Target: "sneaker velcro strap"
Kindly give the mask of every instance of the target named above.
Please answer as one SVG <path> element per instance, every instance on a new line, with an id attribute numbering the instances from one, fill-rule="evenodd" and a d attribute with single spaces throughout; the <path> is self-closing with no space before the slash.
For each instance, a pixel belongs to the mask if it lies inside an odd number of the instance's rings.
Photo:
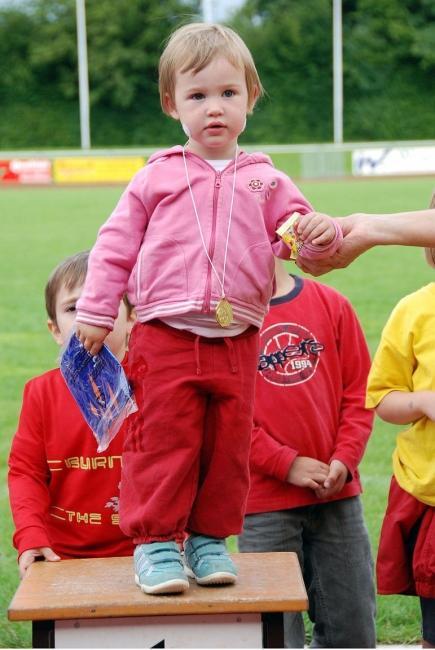
<path id="1" fill-rule="evenodd" d="M 212 538 L 200 537 L 190 540 L 190 544 L 198 556 L 202 557 L 206 555 L 217 555 L 221 556 L 227 553 L 226 547 L 224 541 L 217 540 Z"/>
<path id="2" fill-rule="evenodd" d="M 142 570 L 145 564 L 152 565 L 158 570 L 160 564 L 162 569 L 164 569 L 164 565 L 170 563 L 177 563 L 182 567 L 182 561 L 178 546 L 174 543 L 157 542 L 152 544 L 142 545 L 138 549 L 136 555 L 136 562 L 137 560 L 139 570 Z"/>

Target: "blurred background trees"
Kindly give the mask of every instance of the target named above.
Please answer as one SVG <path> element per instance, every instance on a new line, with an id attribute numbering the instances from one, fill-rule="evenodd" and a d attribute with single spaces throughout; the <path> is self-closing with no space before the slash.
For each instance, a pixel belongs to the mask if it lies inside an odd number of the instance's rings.
<path id="1" fill-rule="evenodd" d="M 344 82 L 344 140 L 435 139 L 435 2 L 431 0 L 343 0 Z M 176 26 L 200 18 L 200 0 L 86 0 L 92 146 L 131 146 L 172 144 L 182 140 L 179 125 L 162 114 L 158 98 L 157 65 L 164 41 Z M 332 2 L 328 0 L 247 0 L 241 9 L 227 22 L 239 32 L 251 49 L 267 93 L 250 119 L 244 142 L 275 143 L 324 142 L 332 140 Z M 27 148 L 76 147 L 80 144 L 77 68 L 75 0 L 24 0 L 0 9 L 0 148 Z"/>

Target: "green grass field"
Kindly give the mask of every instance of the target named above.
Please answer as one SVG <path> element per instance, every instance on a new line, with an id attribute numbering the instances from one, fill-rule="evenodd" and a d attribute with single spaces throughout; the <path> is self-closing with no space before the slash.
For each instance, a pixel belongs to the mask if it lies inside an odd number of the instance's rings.
<path id="1" fill-rule="evenodd" d="M 0 545 L 1 578 L 0 597 L 2 612 L 0 623 L 0 647 L 27 647 L 31 645 L 30 624 L 11 624 L 6 621 L 6 610 L 18 583 L 15 553 L 11 545 L 12 525 L 9 511 L 6 478 L 7 455 L 19 412 L 23 385 L 27 379 L 55 365 L 58 351 L 48 334 L 45 324 L 46 318 L 43 302 L 43 290 L 49 272 L 62 258 L 92 245 L 98 227 L 110 212 L 121 192 L 121 188 L 5 188 L 0 193 L 0 208 L 3 244 L 0 259 L 0 348 L 1 352 L 0 435 L 0 510 L 2 535 Z M 387 247 L 371 250 L 346 269 L 333 272 L 322 278 L 323 282 L 334 286 L 350 298 L 364 327 L 371 349 L 375 349 L 383 325 L 393 306 L 399 298 L 433 279 L 433 272 L 424 263 L 421 250 L 407 247 Z M 426 179 L 362 180 L 300 182 L 301 189 L 318 209 L 339 216 L 355 211 L 388 212 L 427 207 L 434 185 L 433 180 Z M 375 551 L 389 483 L 391 459 L 396 429 L 378 420 L 361 468 L 364 487 L 364 506 L 373 546 Z M 420 638 L 418 600 L 410 597 L 383 597 L 378 600 L 378 643 L 413 643 Z"/>

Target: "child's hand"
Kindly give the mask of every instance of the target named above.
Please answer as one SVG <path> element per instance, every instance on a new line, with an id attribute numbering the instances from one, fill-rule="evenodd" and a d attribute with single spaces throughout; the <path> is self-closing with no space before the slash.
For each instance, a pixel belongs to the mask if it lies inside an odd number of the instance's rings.
<path id="1" fill-rule="evenodd" d="M 53 562 L 55 561 L 59 561 L 62 559 L 49 547 L 40 547 L 42 548 L 29 549 L 23 552 L 20 556 L 18 561 L 20 578 L 22 579 L 25 575 L 26 571 L 37 558 L 42 557 L 47 561 Z"/>
<path id="2" fill-rule="evenodd" d="M 297 456 L 291 466 L 287 476 L 287 482 L 293 485 L 310 488 L 315 490 L 324 484 L 324 481 L 328 478 L 329 467 L 326 463 L 310 457 Z"/>
<path id="3" fill-rule="evenodd" d="M 300 240 L 315 245 L 327 245 L 332 242 L 336 235 L 336 230 L 332 218 L 324 214 L 315 212 L 311 212 L 299 217 L 295 225 L 295 229 Z"/>
<path id="4" fill-rule="evenodd" d="M 315 489 L 316 496 L 320 499 L 324 499 L 329 498 L 339 493 L 343 488 L 346 482 L 348 475 L 348 469 L 345 464 L 338 460 L 332 460 L 330 465 L 328 474 L 322 486 Z"/>
<path id="5" fill-rule="evenodd" d="M 110 330 L 104 328 L 82 323 L 77 323 L 76 334 L 79 339 L 89 353 L 93 355 L 97 355 L 101 348 Z"/>

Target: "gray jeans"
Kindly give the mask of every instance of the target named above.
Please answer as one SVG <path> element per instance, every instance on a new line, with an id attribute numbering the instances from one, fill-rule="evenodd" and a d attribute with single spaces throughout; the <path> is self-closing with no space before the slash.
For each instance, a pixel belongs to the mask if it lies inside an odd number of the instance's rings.
<path id="1" fill-rule="evenodd" d="M 296 552 L 302 569 L 309 600 L 309 617 L 314 624 L 311 648 L 368 648 L 376 646 L 375 615 L 375 596 L 372 554 L 359 496 L 336 501 L 286 510 L 249 515 L 245 517 L 244 530 L 238 541 L 240 552 Z M 284 647 L 299 648 L 304 646 L 305 636 L 303 618 L 300 613 L 284 615 Z"/>

